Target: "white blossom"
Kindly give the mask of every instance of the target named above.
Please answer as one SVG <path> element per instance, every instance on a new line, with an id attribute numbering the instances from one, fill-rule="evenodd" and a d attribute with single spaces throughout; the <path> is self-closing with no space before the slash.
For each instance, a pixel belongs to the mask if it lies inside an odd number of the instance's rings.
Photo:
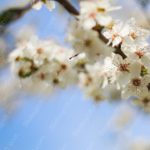
<path id="1" fill-rule="evenodd" d="M 97 100 L 101 100 L 105 98 L 104 97 L 108 96 L 108 93 L 104 93 L 106 87 L 110 85 L 109 84 L 113 83 L 113 74 L 111 74 L 113 69 L 113 67 L 110 63 L 110 58 L 107 58 L 103 60 L 103 62 L 96 63 L 93 65 L 86 65 L 86 72 L 81 72 L 79 75 L 79 86 L 85 91 L 86 95 L 90 96 L 91 97 L 97 101 Z"/>
<path id="2" fill-rule="evenodd" d="M 121 44 L 127 44 L 132 42 L 137 43 L 141 43 L 141 44 L 146 41 L 147 37 L 149 36 L 149 32 L 147 30 L 143 29 L 142 28 L 137 26 L 135 21 L 133 18 L 129 20 L 125 23 L 124 23 L 120 21 L 116 21 L 116 24 L 115 21 L 112 27 L 112 28 L 105 29 L 103 32 L 103 35 L 109 40 L 108 45 L 111 44 L 112 44 L 113 47 L 117 46 Z"/>
<path id="3" fill-rule="evenodd" d="M 120 86 L 125 84 L 130 78 L 130 64 L 131 66 L 130 62 L 131 64 L 130 60 L 126 59 L 124 59 L 119 55 L 114 55 L 113 58 L 113 63 L 116 67 L 115 75 L 116 79 L 116 80 L 119 84 Z"/>
<path id="4" fill-rule="evenodd" d="M 111 29 L 107 29 L 103 31 L 103 35 L 109 40 L 108 45 L 112 43 L 113 48 L 114 47 L 117 46 L 121 43 L 122 43 L 124 38 L 127 36 L 128 36 L 129 32 L 129 25 L 127 24 L 124 25 L 123 22 L 118 22 L 114 24 Z"/>
<path id="5" fill-rule="evenodd" d="M 150 49 L 149 45 L 145 44 L 141 44 L 141 43 L 139 44 L 132 44 L 132 45 L 130 44 L 126 45 L 128 44 L 123 45 L 122 48 L 123 51 L 127 57 L 134 60 L 139 61 L 145 66 L 149 68 L 150 68 Z"/>
<path id="6" fill-rule="evenodd" d="M 44 3 L 46 6 L 50 11 L 55 8 L 55 2 L 52 0 L 40 0 L 40 1 L 33 5 L 32 7 L 37 10 L 41 9 L 41 8 L 43 5 Z"/>
<path id="7" fill-rule="evenodd" d="M 137 76 L 132 77 L 129 82 L 124 88 L 122 91 L 122 94 L 123 98 L 128 98 L 132 96 L 139 97 L 139 96 L 148 92 L 148 87 L 147 87 L 150 82 L 150 76 L 148 75 L 147 75 L 143 77 L 137 75 Z"/>
<path id="8" fill-rule="evenodd" d="M 88 73 L 80 73 L 79 76 L 79 85 L 82 90 L 83 88 L 83 92 L 84 91 L 86 96 L 90 96 L 92 98 L 97 101 L 102 100 L 104 99 L 102 86 L 103 79 L 100 76 L 100 74 L 98 74 L 98 70 L 100 70 L 100 68 L 99 64 L 96 64 L 93 66 L 94 65 L 90 66 L 91 65 L 86 66 L 86 68 Z"/>
<path id="9" fill-rule="evenodd" d="M 68 41 L 71 42 L 71 43 L 73 47 L 77 53 L 85 52 L 87 56 L 90 60 L 91 61 L 99 59 L 100 56 L 110 56 L 113 50 L 113 49 L 107 46 L 100 40 L 97 32 L 92 30 L 86 30 L 80 26 L 80 24 L 75 23 L 70 27 L 72 27 L 69 33 L 68 37 Z"/>
<path id="10" fill-rule="evenodd" d="M 95 0 L 97 1 L 92 2 L 94 1 L 81 1 L 80 4 L 81 10 L 80 8 L 80 13 L 79 20 L 80 20 L 82 24 L 85 29 L 89 29 L 93 28 L 97 24 L 101 26 L 109 26 L 112 22 L 112 18 L 109 14 L 108 16 L 108 12 L 115 10 L 121 7 L 113 7 L 111 6 L 109 1 L 105 0 L 106 1 L 101 1 Z"/>
<path id="11" fill-rule="evenodd" d="M 10 60 L 12 63 L 12 68 L 15 73 L 23 80 L 29 78 L 33 81 L 29 82 L 29 83 L 33 83 L 37 87 L 36 83 L 40 83 L 41 85 L 45 84 L 46 87 L 52 87 L 56 86 L 61 87 L 65 87 L 70 84 L 74 83 L 76 78 L 75 73 L 72 68 L 70 62 L 69 57 L 73 55 L 73 51 L 64 49 L 65 48 L 61 47 L 54 42 L 47 40 L 49 41 L 41 41 L 37 39 L 36 40 L 32 40 L 28 42 L 23 46 L 15 50 L 10 56 Z"/>

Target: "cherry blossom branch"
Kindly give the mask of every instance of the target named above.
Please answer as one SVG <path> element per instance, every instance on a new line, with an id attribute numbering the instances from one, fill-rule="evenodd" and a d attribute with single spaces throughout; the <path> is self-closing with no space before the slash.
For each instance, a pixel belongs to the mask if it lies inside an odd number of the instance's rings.
<path id="1" fill-rule="evenodd" d="M 108 39 L 106 39 L 104 35 L 102 33 L 103 27 L 98 27 L 100 28 L 95 28 L 93 29 L 98 31 L 99 35 L 99 37 L 106 45 L 108 43 Z M 114 47 L 115 51 L 114 50 L 115 53 L 120 55 L 120 57 L 121 55 L 124 60 L 126 57 L 126 55 L 122 52 L 121 47 L 121 45 L 116 46 Z M 97 29 L 98 29 L 99 30 L 97 30 Z"/>
<path id="2" fill-rule="evenodd" d="M 66 0 L 54 0 L 57 1 L 61 4 L 67 9 L 65 10 L 69 10 L 67 11 L 74 15 L 80 15 L 79 11 L 74 7 L 72 6 L 74 5 L 70 4 L 72 3 Z M 97 26 L 96 26 L 92 29 L 98 32 L 99 33 L 99 37 L 101 41 L 102 40 L 106 45 L 108 43 L 108 39 L 106 39 L 104 35 L 102 33 L 103 27 Z M 121 46 L 119 45 L 113 48 L 115 48 L 115 53 L 121 55 L 123 59 L 127 57 L 126 56 L 123 52 L 122 53 Z"/>
<path id="3" fill-rule="evenodd" d="M 77 21 L 72 22 L 70 31 L 68 35 L 68 41 L 72 44 L 73 50 L 64 48 L 53 41 L 42 41 L 34 36 L 26 44 L 18 45 L 19 47 L 10 54 L 9 60 L 11 64 L 12 70 L 15 74 L 30 91 L 30 89 L 45 92 L 51 92 L 57 88 L 64 88 L 70 85 L 78 85 L 85 93 L 85 95 L 90 97 L 96 101 L 99 101 L 107 99 L 127 99 L 133 97 L 137 98 L 139 103 L 145 107 L 150 104 L 150 61 L 149 45 L 147 41 L 150 32 L 138 26 L 133 18 L 124 23 L 124 22 L 115 20 L 109 15 L 109 11 L 117 10 L 118 7 L 111 6 L 108 2 L 102 3 L 99 1 L 85 1 L 80 3 L 81 8 L 80 13 L 73 12 L 72 4 L 66 0 L 59 1 L 55 0 L 61 4 L 73 15 L 77 15 Z M 48 1 L 42 0 L 41 2 L 45 3 L 49 9 Z M 75 57 L 77 59 L 71 59 Z"/>

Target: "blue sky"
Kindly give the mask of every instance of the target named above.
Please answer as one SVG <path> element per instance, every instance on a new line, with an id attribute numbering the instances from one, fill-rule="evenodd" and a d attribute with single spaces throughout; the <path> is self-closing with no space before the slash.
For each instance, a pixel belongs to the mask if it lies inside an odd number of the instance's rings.
<path id="1" fill-rule="evenodd" d="M 124 105 L 126 105 L 126 102 L 122 103 L 117 103 L 103 102 L 97 105 L 90 100 L 86 100 L 80 90 L 75 87 L 71 87 L 71 88 L 63 90 L 59 90 L 55 92 L 52 96 L 47 96 L 35 95 L 23 92 L 21 96 L 19 97 L 23 102 L 16 112 L 9 116 L 5 112 L 0 111 L 0 150 L 98 150 L 102 149 L 107 150 L 123 150 L 123 145 L 118 146 L 118 143 L 127 143 L 123 140 L 129 141 L 132 139 L 140 137 L 140 138 L 144 137 L 148 140 L 150 140 L 150 117 L 147 115 L 145 115 L 141 112 L 136 112 L 136 116 L 133 121 L 132 125 L 127 126 L 124 131 L 118 134 L 114 131 L 110 130 L 108 126 L 112 117 L 116 114 L 118 109 Z M 68 14 L 65 14 L 66 18 L 61 17 L 56 10 L 50 13 L 47 9 L 43 8 L 42 10 L 38 11 L 32 11 L 27 14 L 21 19 L 15 23 L 10 26 L 9 30 L 14 33 L 18 31 L 23 26 L 29 24 L 36 24 L 37 28 L 37 32 L 40 38 L 46 38 L 51 37 L 57 40 L 64 45 L 64 36 L 66 32 L 66 27 L 68 18 Z M 10 0 L 1 0 L 0 2 L 1 8 L 4 4 L 6 7 Z M 13 0 L 10 2 L 13 3 Z M 5 72 L 2 74 L 5 75 Z"/>

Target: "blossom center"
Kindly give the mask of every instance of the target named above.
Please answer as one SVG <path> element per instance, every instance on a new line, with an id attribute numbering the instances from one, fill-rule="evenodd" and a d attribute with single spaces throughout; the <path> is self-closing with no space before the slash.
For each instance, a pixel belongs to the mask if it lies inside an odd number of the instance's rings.
<path id="1" fill-rule="evenodd" d="M 89 76 L 88 75 L 85 81 L 85 85 L 88 86 L 89 86 L 92 81 L 92 78 Z"/>
<path id="2" fill-rule="evenodd" d="M 133 32 L 129 35 L 135 40 L 137 37 L 137 36 L 135 32 Z"/>
<path id="3" fill-rule="evenodd" d="M 101 7 L 97 8 L 97 12 L 102 13 L 103 13 L 107 10 L 104 8 L 99 8 Z"/>
<path id="4" fill-rule="evenodd" d="M 148 104 L 150 101 L 150 99 L 146 97 L 141 101 L 145 104 L 143 105 L 148 105 Z"/>
<path id="5" fill-rule="evenodd" d="M 95 19 L 96 17 L 96 13 L 95 12 L 91 12 L 89 15 L 89 17 Z"/>
<path id="6" fill-rule="evenodd" d="M 134 53 L 140 58 L 144 56 L 144 51 L 139 50 Z"/>
<path id="7" fill-rule="evenodd" d="M 43 73 L 42 72 L 39 76 L 41 80 L 44 80 L 45 78 L 45 74 Z"/>
<path id="8" fill-rule="evenodd" d="M 119 66 L 119 70 L 122 71 L 130 72 L 129 71 L 128 66 L 130 65 L 128 64 L 120 64 Z"/>
<path id="9" fill-rule="evenodd" d="M 84 42 L 85 46 L 87 47 L 91 46 L 92 42 L 90 39 L 86 39 Z"/>
<path id="10" fill-rule="evenodd" d="M 132 80 L 132 84 L 135 86 L 140 86 L 141 84 L 141 79 L 137 78 L 136 78 Z"/>
<path id="11" fill-rule="evenodd" d="M 38 48 L 37 51 L 38 54 L 42 54 L 44 50 L 42 48 Z"/>
<path id="12" fill-rule="evenodd" d="M 62 70 L 66 70 L 67 69 L 67 65 L 65 64 L 61 64 L 61 68 Z"/>

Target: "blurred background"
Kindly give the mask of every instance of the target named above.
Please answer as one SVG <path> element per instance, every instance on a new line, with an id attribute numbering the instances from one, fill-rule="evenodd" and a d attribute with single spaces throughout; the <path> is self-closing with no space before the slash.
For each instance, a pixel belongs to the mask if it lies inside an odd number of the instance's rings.
<path id="1" fill-rule="evenodd" d="M 31 10 L 22 17 L 7 27 L 5 31 L 0 33 L 0 150 L 150 150 L 150 114 L 143 111 L 128 101 L 116 101 L 110 102 L 109 100 L 96 104 L 91 99 L 86 99 L 82 93 L 77 87 L 73 87 L 63 90 L 59 90 L 51 95 L 42 95 L 23 90 L 23 89 L 16 84 L 19 81 L 15 81 L 11 73 L 7 57 L 10 52 L 15 48 L 16 42 L 20 42 L 25 39 L 27 39 L 36 34 L 42 39 L 47 39 L 51 38 L 56 40 L 62 45 L 67 46 L 65 39 L 67 29 L 69 28 L 69 21 L 74 18 L 68 14 L 61 6 L 57 5 L 55 9 L 51 13 L 44 6 L 40 11 Z M 122 10 L 113 14 L 115 18 L 120 18 L 125 20 L 131 17 L 135 17 L 138 23 L 145 28 L 150 28 L 150 0 L 112 0 L 113 3 L 122 6 Z M 30 0 L 0 0 L 0 12 L 8 8 L 25 6 Z M 79 8 L 77 0 L 71 0 L 75 7 Z"/>

